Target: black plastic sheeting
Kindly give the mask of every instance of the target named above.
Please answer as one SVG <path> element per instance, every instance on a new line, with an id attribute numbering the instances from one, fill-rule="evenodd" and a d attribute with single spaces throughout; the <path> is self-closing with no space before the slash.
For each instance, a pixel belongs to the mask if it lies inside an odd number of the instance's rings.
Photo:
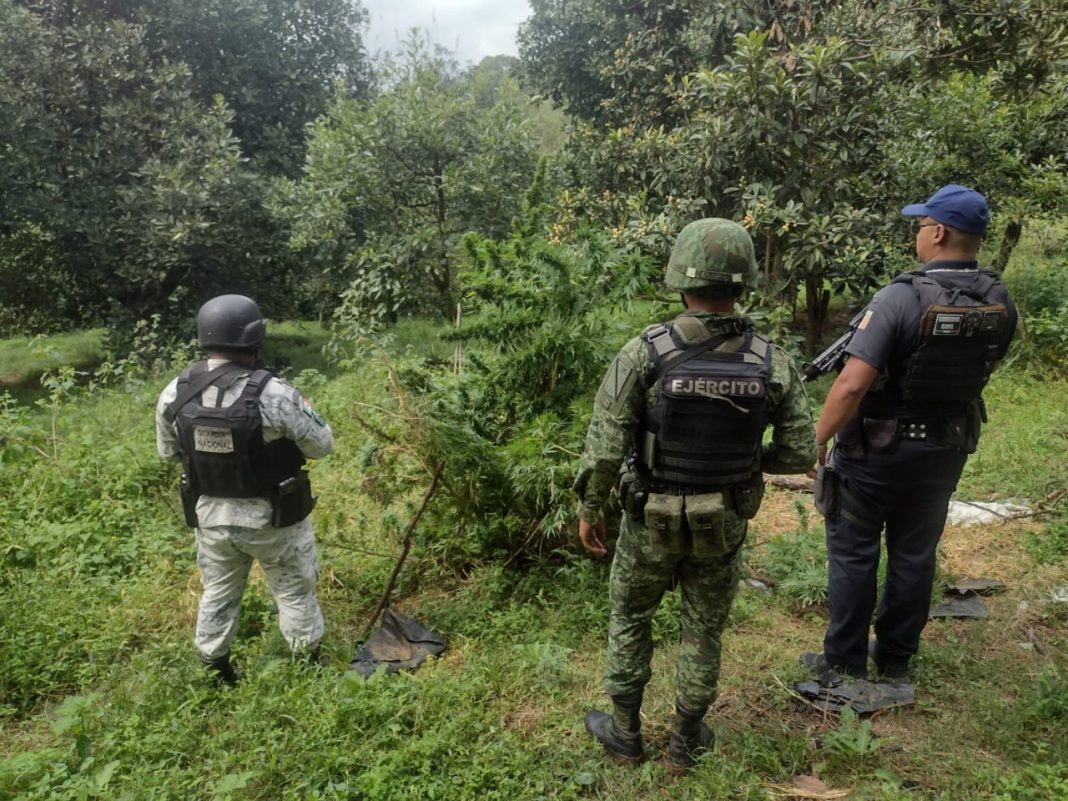
<path id="1" fill-rule="evenodd" d="M 394 673 L 404 669 L 415 669 L 430 656 L 435 656 L 446 650 L 447 644 L 444 637 L 426 628 L 411 618 L 388 607 L 383 614 L 381 625 L 358 649 L 349 668 L 367 678 L 384 665 L 387 673 Z"/>
<path id="2" fill-rule="evenodd" d="M 985 619 L 990 617 L 989 612 L 983 599 L 977 595 L 972 594 L 961 596 L 949 596 L 930 610 L 930 618 L 962 618 Z"/>
<path id="3" fill-rule="evenodd" d="M 909 681 L 882 681 L 874 682 L 864 679 L 842 680 L 833 684 L 826 684 L 820 681 L 803 681 L 794 686 L 797 692 L 814 706 L 825 711 L 837 712 L 849 705 L 859 715 L 866 715 L 885 709 L 912 704 L 915 700 L 915 689 Z"/>

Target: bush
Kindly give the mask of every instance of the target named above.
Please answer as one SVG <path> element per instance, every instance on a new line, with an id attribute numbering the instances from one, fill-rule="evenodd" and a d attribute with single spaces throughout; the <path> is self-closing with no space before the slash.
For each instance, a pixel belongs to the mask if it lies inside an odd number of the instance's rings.
<path id="1" fill-rule="evenodd" d="M 1061 254 L 1062 239 L 1055 237 L 1057 244 L 1039 242 L 1037 247 L 1027 249 L 1005 273 L 1004 279 L 1019 310 L 1021 326 L 1019 332 L 1017 349 L 1028 363 L 1046 370 L 1053 369 L 1061 373 L 1068 373 L 1068 261 Z"/>
<path id="2" fill-rule="evenodd" d="M 365 450 L 376 474 L 377 495 L 384 499 L 405 496 L 413 485 L 426 485 L 425 476 L 443 465 L 442 487 L 428 509 L 422 544 L 447 561 L 463 563 L 497 554 L 515 557 L 557 543 L 573 513 L 570 485 L 577 468 L 594 392 L 618 335 L 610 317 L 615 303 L 626 302 L 645 285 L 646 264 L 624 255 L 599 235 L 589 234 L 572 246 L 555 245 L 537 232 L 537 203 L 528 198 L 527 217 L 517 223 L 514 235 L 500 243 L 470 233 L 463 242 L 468 266 L 462 277 L 464 325 L 445 336 L 454 344 L 453 359 L 410 358 L 392 368 L 393 397 L 380 405 L 389 410 L 366 422 L 379 441 Z M 392 477 L 383 484 L 383 470 Z"/>

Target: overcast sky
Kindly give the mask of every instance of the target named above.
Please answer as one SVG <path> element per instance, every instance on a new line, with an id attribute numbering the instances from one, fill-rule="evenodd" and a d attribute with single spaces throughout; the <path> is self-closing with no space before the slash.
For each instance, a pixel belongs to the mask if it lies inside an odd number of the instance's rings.
<path id="1" fill-rule="evenodd" d="M 461 62 L 477 62 L 485 56 L 502 54 L 517 55 L 515 39 L 518 26 L 530 13 L 526 0 L 362 0 L 370 15 L 370 20 L 366 43 L 369 52 L 394 50 L 398 42 L 412 26 L 429 30 L 431 41 L 444 46 L 455 52 Z"/>

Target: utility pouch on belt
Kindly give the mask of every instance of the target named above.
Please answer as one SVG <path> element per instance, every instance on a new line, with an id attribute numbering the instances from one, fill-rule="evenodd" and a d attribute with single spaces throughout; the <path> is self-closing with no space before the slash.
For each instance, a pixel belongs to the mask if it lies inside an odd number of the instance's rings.
<path id="1" fill-rule="evenodd" d="M 879 452 L 889 450 L 897 443 L 899 427 L 897 418 L 870 418 L 864 417 L 862 421 L 863 431 L 865 440 L 870 450 Z"/>
<path id="2" fill-rule="evenodd" d="M 685 514 L 692 538 L 693 554 L 698 556 L 727 553 L 728 547 L 724 533 L 724 498 L 721 492 L 687 496 L 684 498 Z"/>
<path id="3" fill-rule="evenodd" d="M 840 495 L 839 478 L 833 466 L 821 465 L 817 469 L 813 488 L 814 494 L 814 503 L 816 510 L 826 517 L 832 517 L 837 516 L 840 510 Z"/>
<path id="4" fill-rule="evenodd" d="M 284 480 L 273 489 L 271 497 L 272 509 L 272 527 L 279 528 L 293 525 L 305 519 L 315 506 L 316 498 L 312 496 L 310 479 L 304 472 L 298 475 Z"/>
<path id="5" fill-rule="evenodd" d="M 744 519 L 751 519 L 756 516 L 762 502 L 765 488 L 762 474 L 758 472 L 754 474 L 749 482 L 735 485 L 732 489 L 734 504 L 734 510 L 738 516 Z"/>
<path id="6" fill-rule="evenodd" d="M 623 511 L 633 520 L 640 521 L 644 519 L 644 511 L 648 496 L 648 490 L 636 473 L 628 470 L 621 475 L 619 485 L 619 494 Z"/>
<path id="7" fill-rule="evenodd" d="M 664 553 L 682 553 L 685 549 L 685 534 L 683 525 L 684 513 L 684 496 L 650 493 L 644 511 L 644 521 L 650 535 L 650 546 L 653 552 Z"/>
<path id="8" fill-rule="evenodd" d="M 187 474 L 183 473 L 181 477 L 179 486 L 181 503 L 184 516 L 184 521 L 187 526 L 194 528 L 198 526 L 198 521 L 196 509 L 199 493 L 196 488 L 194 482 Z"/>

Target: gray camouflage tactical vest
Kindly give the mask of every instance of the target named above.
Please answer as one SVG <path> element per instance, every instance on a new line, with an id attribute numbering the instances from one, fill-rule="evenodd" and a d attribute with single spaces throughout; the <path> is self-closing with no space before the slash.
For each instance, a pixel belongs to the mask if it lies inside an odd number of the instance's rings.
<path id="1" fill-rule="evenodd" d="M 749 319 L 733 319 L 711 333 L 704 329 L 705 340 L 687 348 L 679 344 L 672 332 L 677 326 L 705 327 L 697 319 L 684 317 L 669 323 L 648 328 L 641 336 L 649 350 L 659 388 L 656 403 L 645 412 L 637 442 L 638 468 L 649 485 L 655 488 L 713 490 L 747 482 L 759 471 L 762 437 L 768 422 L 767 397 L 772 352 L 769 342 L 755 333 Z"/>
<path id="2" fill-rule="evenodd" d="M 962 287 L 939 283 L 936 275 L 914 272 L 898 275 L 891 283 L 911 283 L 922 309 L 918 345 L 895 370 L 891 368 L 889 386 L 906 402 L 958 409 L 978 400 L 1000 355 L 1005 331 L 1009 321 L 1007 306 L 1008 291 L 994 272 L 979 270 L 970 286 Z"/>

